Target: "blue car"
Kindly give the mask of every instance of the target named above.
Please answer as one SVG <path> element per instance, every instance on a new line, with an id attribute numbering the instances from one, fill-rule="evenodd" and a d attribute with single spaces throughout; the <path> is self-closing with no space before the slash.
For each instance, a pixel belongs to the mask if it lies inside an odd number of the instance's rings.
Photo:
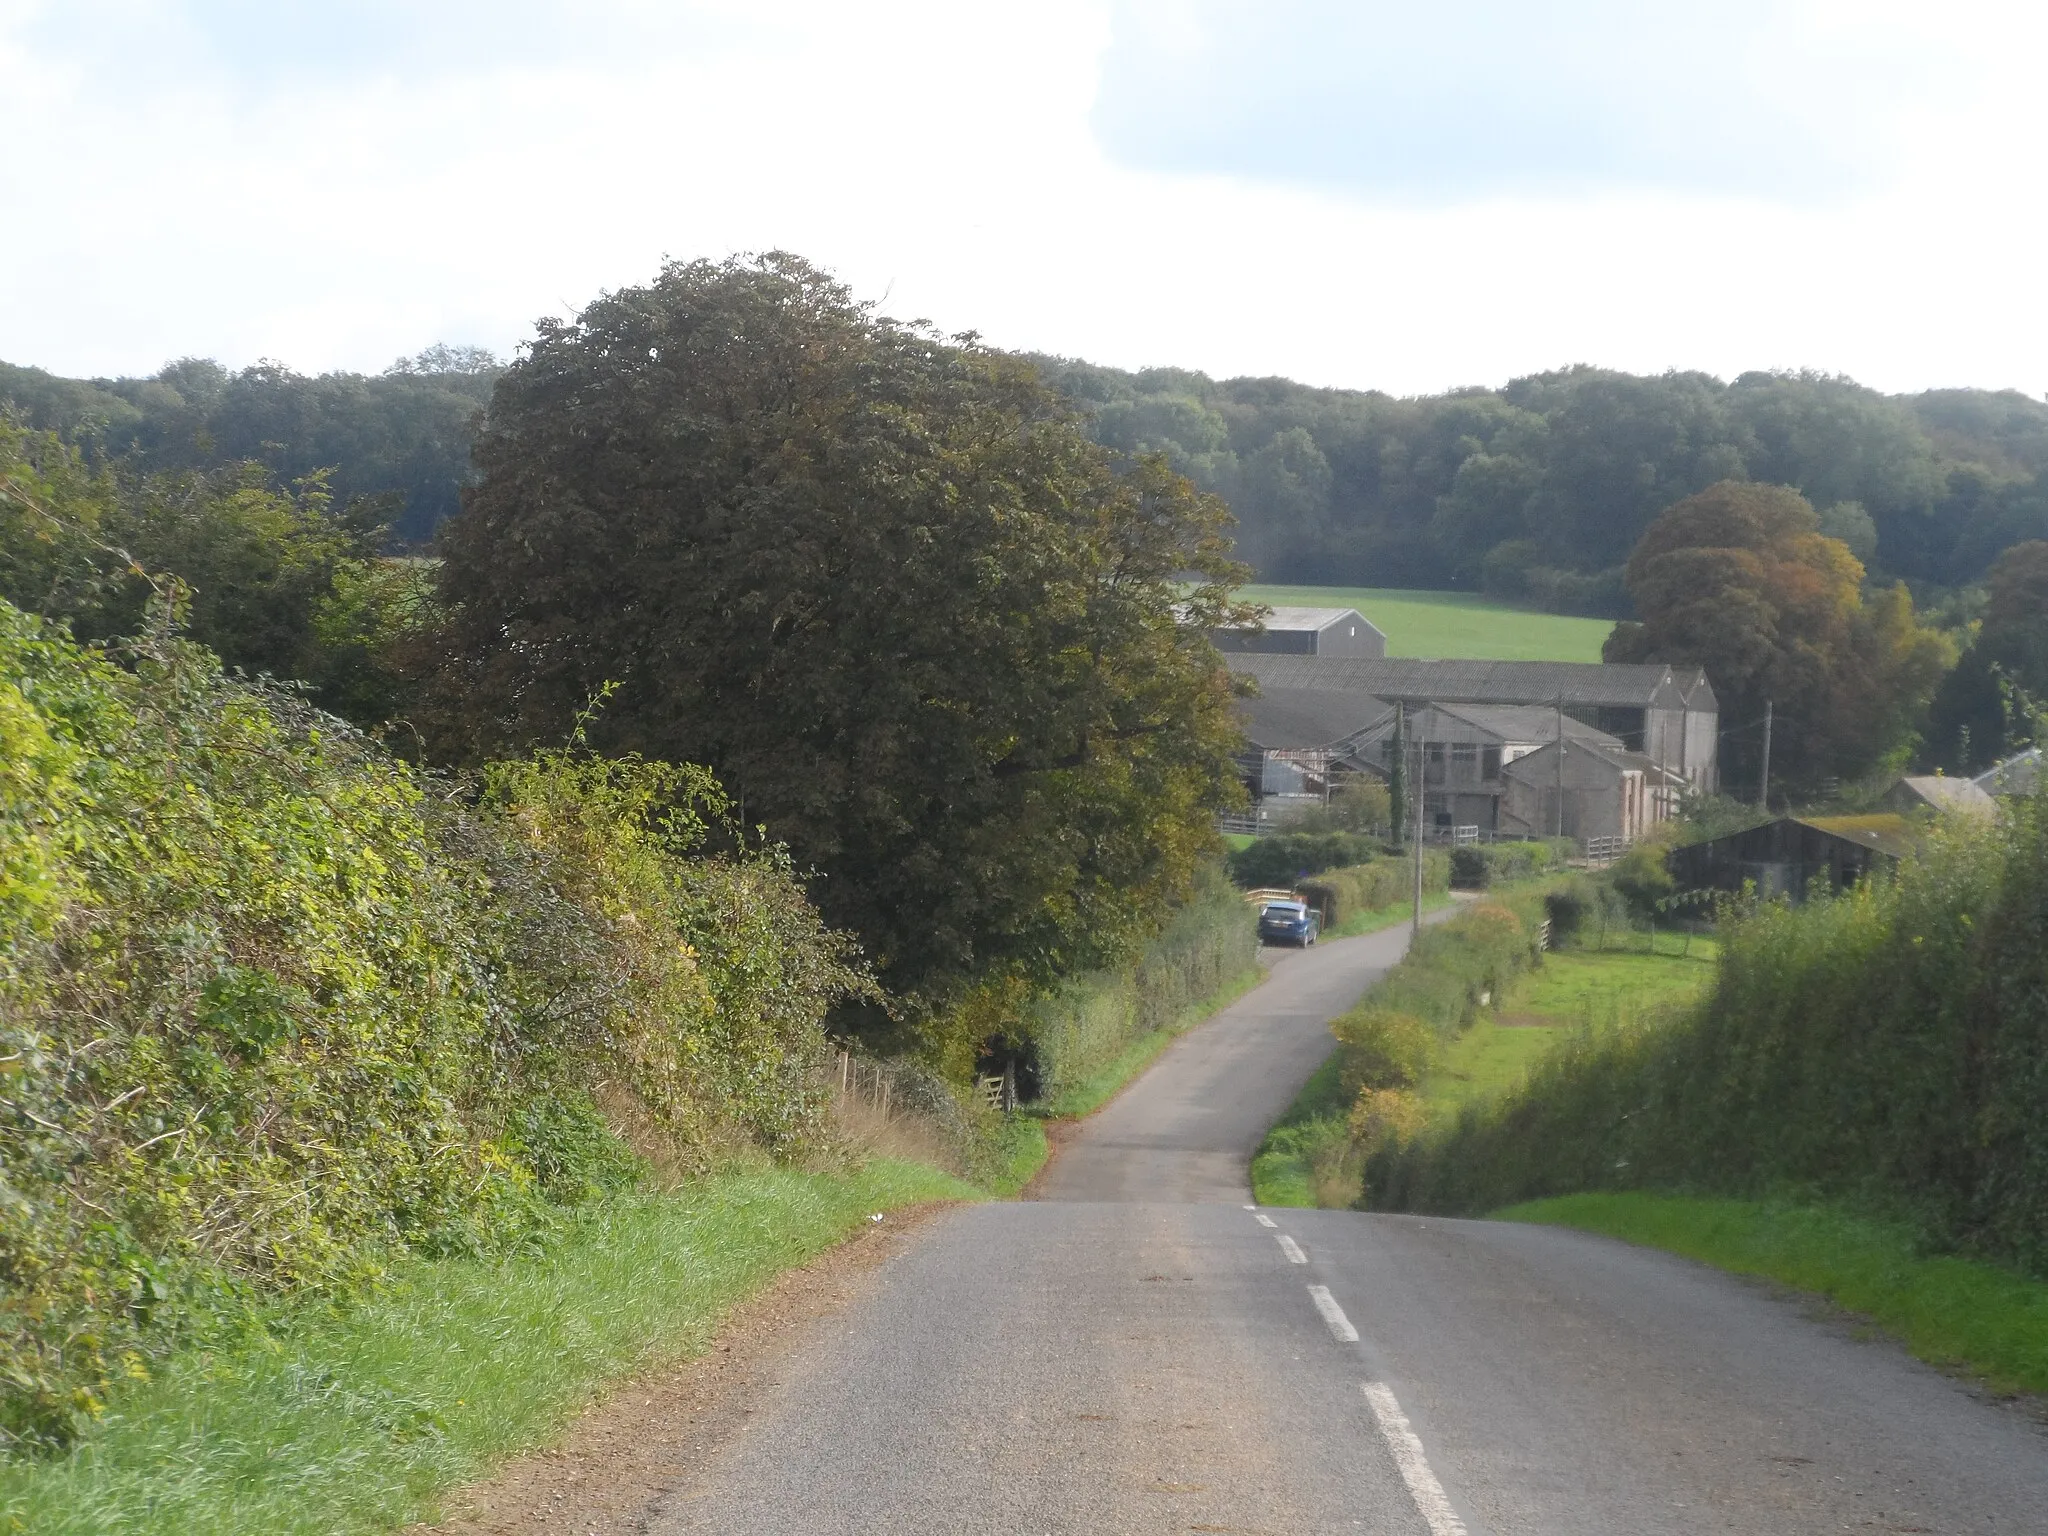
<path id="1" fill-rule="evenodd" d="M 1258 931 L 1262 942 L 1297 944 L 1305 948 L 1315 943 L 1319 932 L 1320 920 L 1318 911 L 1299 901 L 1269 902 L 1261 911 L 1258 922 Z"/>

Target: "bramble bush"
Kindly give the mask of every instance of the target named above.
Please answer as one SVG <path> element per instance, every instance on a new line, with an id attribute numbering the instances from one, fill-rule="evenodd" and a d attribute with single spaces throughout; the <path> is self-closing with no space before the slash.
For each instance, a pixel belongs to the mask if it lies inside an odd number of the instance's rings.
<path id="1" fill-rule="evenodd" d="M 1717 982 L 1708 999 L 1672 1019 L 1647 1021 L 1566 1042 L 1505 1099 L 1468 1110 L 1451 1130 L 1382 1157 L 1370 1174 L 1376 1203 L 1409 1210 L 1474 1211 L 1580 1190 L 1668 1187 L 1749 1196 L 1789 1190 L 1862 1203 L 1911 1217 L 1936 1245 L 1964 1247 L 2048 1275 L 2048 976 L 2048 801 L 2015 802 L 1998 828 L 1948 825 L 1894 875 L 1795 906 L 1771 903 L 1724 924 Z"/>
<path id="2" fill-rule="evenodd" d="M 430 781 L 291 692 L 229 680 L 209 653 L 170 636 L 167 617 L 117 660 L 0 603 L 0 1443 L 62 1444 L 97 1412 L 109 1381 L 138 1374 L 189 1326 L 236 1316 L 267 1295 L 361 1287 L 396 1255 L 483 1251 L 545 1231 L 552 1207 L 633 1181 L 641 1165 L 597 1103 L 601 1091 L 671 1155 L 698 1166 L 738 1141 L 794 1153 L 814 1141 L 822 1119 L 822 1017 L 835 999 L 872 990 L 846 940 L 825 931 L 772 849 L 709 856 L 706 831 L 725 814 L 722 794 L 702 771 L 555 753 L 496 767 L 471 785 Z"/>

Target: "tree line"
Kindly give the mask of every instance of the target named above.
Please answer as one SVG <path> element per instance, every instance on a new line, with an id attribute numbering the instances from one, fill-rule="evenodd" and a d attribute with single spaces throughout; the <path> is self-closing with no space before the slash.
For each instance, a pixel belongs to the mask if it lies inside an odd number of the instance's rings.
<path id="1" fill-rule="evenodd" d="M 1155 451 L 1234 508 L 1241 556 L 1268 581 L 1426 588 L 1466 587 L 1559 610 L 1631 618 L 1625 564 L 1652 521 L 1674 502 L 1726 479 L 1789 485 L 1815 505 L 1822 527 L 1880 577 L 1906 579 L 1920 592 L 1975 584 L 2004 548 L 2048 533 L 2048 405 L 2015 392 L 1956 389 L 1890 397 L 1839 376 L 1750 372 L 1729 383 L 1696 371 L 1643 376 L 1580 366 L 1519 378 L 1499 389 L 1472 388 L 1416 398 L 1305 386 L 1282 378 L 1213 380 L 1199 372 L 1162 368 L 1131 373 L 1069 359 L 1039 358 L 1048 379 L 1088 408 L 1097 438 L 1124 451 Z"/>
<path id="2" fill-rule="evenodd" d="M 1471 589 L 1560 611 L 1632 618 L 1624 567 L 1651 520 L 1678 500 L 1728 478 L 1789 485 L 1815 505 L 1823 526 L 1876 575 L 1907 580 L 1924 603 L 1978 584 L 2001 550 L 2048 533 L 2048 405 L 2013 391 L 1950 389 L 1890 397 L 1837 375 L 1750 372 L 1728 383 L 1698 371 L 1642 376 L 1583 366 L 1532 375 L 1501 386 L 1410 398 L 1168 368 L 1126 372 L 1067 358 L 1032 357 L 1042 377 L 1080 409 L 1089 436 L 1120 453 L 1155 452 L 1234 512 L 1239 556 L 1265 580 Z M 503 365 L 479 349 L 437 346 L 377 374 L 300 375 L 272 362 L 233 372 L 205 359 L 178 360 L 148 379 L 73 380 L 0 363 L 0 396 L 21 426 L 59 431 L 97 464 L 121 459 L 147 470 L 202 470 L 259 461 L 282 484 L 328 469 L 335 498 L 383 497 L 389 539 L 419 547 L 459 508 L 478 422 Z"/>

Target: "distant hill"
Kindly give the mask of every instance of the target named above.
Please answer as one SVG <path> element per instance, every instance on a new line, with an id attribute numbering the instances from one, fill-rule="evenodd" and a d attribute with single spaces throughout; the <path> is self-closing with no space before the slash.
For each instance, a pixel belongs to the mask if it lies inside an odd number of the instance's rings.
<path id="1" fill-rule="evenodd" d="M 1835 375 L 1747 373 L 1730 383 L 1693 371 L 1646 377 L 1581 366 L 1530 376 L 1504 386 L 1409 398 L 1167 368 L 1128 372 L 1070 359 L 1037 357 L 1040 368 L 1090 414 L 1097 439 L 1122 451 L 1158 451 L 1237 511 L 1241 552 L 1267 582 L 1464 589 L 1559 612 L 1617 616 L 1629 612 L 1619 570 L 1644 527 L 1665 506 L 1719 479 L 1741 477 L 1796 485 L 1877 574 L 1906 578 L 1922 591 L 1974 584 L 2002 549 L 2048 533 L 2048 405 L 2018 393 L 1958 389 L 1889 397 Z M 459 504 L 471 434 L 501 365 L 486 353 L 440 346 L 378 374 L 300 375 L 273 363 L 232 372 L 208 360 L 182 360 L 145 379 L 76 380 L 0 363 L 0 400 L 28 425 L 58 429 L 96 455 L 171 469 L 256 458 L 284 481 L 331 466 L 338 495 L 394 494 L 396 540 L 421 544 Z"/>

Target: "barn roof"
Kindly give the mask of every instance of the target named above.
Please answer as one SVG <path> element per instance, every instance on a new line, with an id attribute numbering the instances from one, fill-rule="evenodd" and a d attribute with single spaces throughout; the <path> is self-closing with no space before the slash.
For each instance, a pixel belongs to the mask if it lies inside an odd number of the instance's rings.
<path id="1" fill-rule="evenodd" d="M 1392 714 L 1392 706 L 1373 696 L 1350 692 L 1279 688 L 1265 690 L 1261 696 L 1238 701 L 1248 740 L 1254 747 L 1269 751 L 1310 749 L 1341 744 L 1362 733 Z"/>
<path id="2" fill-rule="evenodd" d="M 1902 801 L 1928 807 L 1945 814 L 1959 814 L 1989 817 L 1997 815 L 1997 803 L 1990 791 L 1975 780 L 1938 775 L 1906 775 L 1893 788 Z"/>
<path id="3" fill-rule="evenodd" d="M 1248 653 L 1230 657 L 1232 669 L 1252 674 L 1264 688 L 1320 689 L 1363 692 L 1385 699 L 1440 703 L 1543 704 L 1562 699 L 1566 706 L 1717 709 L 1717 702 L 1700 669 L 1657 663 L 1626 664 L 1411 658 L 1340 658 Z"/>

